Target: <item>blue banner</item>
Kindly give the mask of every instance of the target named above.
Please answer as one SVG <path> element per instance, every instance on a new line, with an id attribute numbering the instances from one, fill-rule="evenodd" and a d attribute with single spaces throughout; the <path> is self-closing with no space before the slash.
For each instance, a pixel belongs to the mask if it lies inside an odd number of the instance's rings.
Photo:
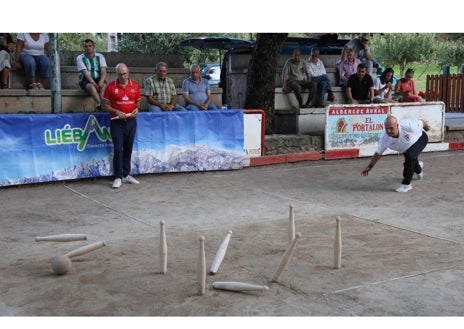
<path id="1" fill-rule="evenodd" d="M 113 148 L 110 132 L 110 122 L 107 112 L 87 114 L 16 114 L 0 115 L 0 142 L 2 146 L 0 150 L 0 186 L 5 186 L 104 176 L 112 176 L 112 156 Z M 243 165 L 244 149 L 244 133 L 243 112 L 239 110 L 216 111 L 155 113 L 141 112 L 137 117 L 137 129 L 132 158 L 132 174 L 241 169 Z"/>

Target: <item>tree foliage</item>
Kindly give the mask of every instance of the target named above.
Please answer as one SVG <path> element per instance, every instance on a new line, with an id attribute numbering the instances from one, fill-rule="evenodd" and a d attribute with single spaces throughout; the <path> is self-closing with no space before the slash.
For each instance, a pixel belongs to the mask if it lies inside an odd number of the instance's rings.
<path id="1" fill-rule="evenodd" d="M 437 52 L 437 63 L 439 67 L 446 66 L 457 66 L 459 71 L 459 67 L 464 63 L 464 48 L 461 42 L 447 41 L 439 44 Z"/>
<path id="2" fill-rule="evenodd" d="M 462 33 L 437 33 L 436 36 L 436 41 L 440 42 L 445 41 L 464 42 L 464 34 Z"/>
<path id="3" fill-rule="evenodd" d="M 190 35 L 185 33 L 123 33 L 118 43 L 118 51 L 124 53 L 158 54 L 158 55 L 169 54 L 185 54 L 186 48 L 178 45 L 180 41 L 190 37 Z"/>
<path id="4" fill-rule="evenodd" d="M 435 39 L 435 34 L 431 33 L 389 33 L 381 35 L 375 35 L 370 39 L 371 50 L 374 58 L 385 67 L 392 67 L 396 65 L 400 66 L 400 76 L 403 76 L 405 70 L 408 65 L 414 62 L 430 63 L 434 61 L 436 52 Z"/>
<path id="5" fill-rule="evenodd" d="M 105 52 L 107 49 L 107 38 L 106 34 L 98 33 L 99 34 L 91 33 L 58 33 L 58 46 L 60 51 L 82 51 L 83 49 L 82 44 L 83 40 L 88 39 L 92 39 L 94 42 L 96 51 L 101 52 Z"/>

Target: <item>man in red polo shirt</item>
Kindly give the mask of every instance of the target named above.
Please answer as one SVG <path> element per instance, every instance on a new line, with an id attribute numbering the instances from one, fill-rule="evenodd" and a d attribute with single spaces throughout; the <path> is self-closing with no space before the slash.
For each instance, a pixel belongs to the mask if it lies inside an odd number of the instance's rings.
<path id="1" fill-rule="evenodd" d="M 111 122 L 110 127 L 114 150 L 113 163 L 114 175 L 115 179 L 112 186 L 114 188 L 119 188 L 124 183 L 139 184 L 139 181 L 130 175 L 131 167 L 131 159 L 133 143 L 135 136 L 137 125 L 136 118 L 141 99 L 139 86 L 136 81 L 129 79 L 129 69 L 124 63 L 120 63 L 115 68 L 118 75 L 118 79 L 108 84 L 103 95 L 103 109 L 110 113 Z"/>

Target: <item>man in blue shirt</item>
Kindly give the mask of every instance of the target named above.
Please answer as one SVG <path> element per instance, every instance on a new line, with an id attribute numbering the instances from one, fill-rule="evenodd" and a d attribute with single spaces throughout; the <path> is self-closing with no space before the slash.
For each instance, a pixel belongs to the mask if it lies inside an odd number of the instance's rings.
<path id="1" fill-rule="evenodd" d="M 212 101 L 212 97 L 210 88 L 209 83 L 207 79 L 201 78 L 200 73 L 200 66 L 196 64 L 192 64 L 190 67 L 190 72 L 191 76 L 183 81 L 182 87 L 182 91 L 185 104 L 185 108 L 190 111 L 211 110 L 217 110 L 216 105 Z"/>

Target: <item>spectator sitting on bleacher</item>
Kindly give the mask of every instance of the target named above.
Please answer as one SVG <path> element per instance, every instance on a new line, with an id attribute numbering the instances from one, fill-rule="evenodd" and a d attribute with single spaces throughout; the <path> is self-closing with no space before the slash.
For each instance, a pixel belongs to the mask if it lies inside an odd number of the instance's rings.
<path id="1" fill-rule="evenodd" d="M 360 63 L 359 59 L 355 57 L 354 52 L 352 49 L 347 49 L 346 52 L 346 59 L 341 62 L 339 68 L 340 85 L 343 87 L 346 87 L 349 77 L 357 72 L 357 68 Z"/>
<path id="2" fill-rule="evenodd" d="M 328 92 L 327 101 L 333 102 L 335 98 L 331 88 L 331 84 L 329 79 L 323 62 L 319 57 L 320 51 L 318 48 L 315 47 L 311 49 L 310 59 L 309 57 L 307 63 L 308 70 L 311 77 L 311 80 L 317 84 L 317 91 L 316 93 L 318 101 L 315 105 L 318 107 L 325 107 L 324 101 L 325 93 Z"/>
<path id="3" fill-rule="evenodd" d="M 360 63 L 357 68 L 357 73 L 350 76 L 347 86 L 346 91 L 347 98 L 349 104 L 368 104 L 373 103 L 374 95 L 373 80 L 371 75 L 367 74 L 367 68 L 364 63 Z"/>
<path id="4" fill-rule="evenodd" d="M 422 102 L 422 98 L 417 94 L 415 85 L 415 81 L 413 80 L 414 74 L 414 70 L 409 67 L 406 72 L 404 77 L 398 80 L 395 87 L 395 93 L 401 95 L 401 99 L 400 102 Z"/>
<path id="5" fill-rule="evenodd" d="M 1 84 L 0 89 L 9 89 L 9 77 L 13 59 L 12 54 L 14 50 L 14 45 L 13 40 L 10 33 L 0 33 L 0 68 Z"/>
<path id="6" fill-rule="evenodd" d="M 376 103 L 395 103 L 396 101 L 391 98 L 392 93 L 394 89 L 393 84 L 392 86 L 393 80 L 394 72 L 392 68 L 386 68 L 383 72 L 380 77 L 376 78 L 374 81 L 374 94 L 375 92 L 374 101 Z"/>
<path id="7" fill-rule="evenodd" d="M 293 57 L 287 60 L 282 71 L 282 89 L 284 93 L 287 93 L 293 91 L 298 102 L 300 108 L 306 108 L 311 107 L 310 103 L 314 98 L 316 91 L 317 87 L 316 83 L 310 80 L 310 76 L 305 62 L 301 60 L 301 50 L 296 48 L 293 52 Z M 303 103 L 301 92 L 307 88 L 309 93 L 307 100 L 305 105 Z"/>
<path id="8" fill-rule="evenodd" d="M 182 91 L 186 110 L 192 111 L 207 110 L 217 110 L 216 105 L 212 101 L 212 96 L 211 91 L 208 80 L 201 77 L 200 72 L 200 66 L 197 64 L 192 64 L 190 67 L 190 72 L 191 76 L 183 81 L 182 86 Z"/>
<path id="9" fill-rule="evenodd" d="M 173 80 L 167 76 L 168 66 L 165 62 L 160 62 L 156 64 L 156 75 L 150 77 L 145 80 L 144 91 L 148 104 L 148 112 L 173 111 L 181 111 L 186 109 L 178 104 L 177 103 L 177 91 Z"/>
<path id="10" fill-rule="evenodd" d="M 106 84 L 107 66 L 105 58 L 102 54 L 95 52 L 95 48 L 93 40 L 89 39 L 85 39 L 83 42 L 84 53 L 77 56 L 76 61 L 79 74 L 79 86 L 89 94 L 90 94 L 96 103 L 97 103 L 96 110 L 102 111 L 101 102 L 102 104 L 103 95 Z"/>
<path id="11" fill-rule="evenodd" d="M 19 33 L 17 36 L 15 54 L 15 64 L 16 68 L 25 70 L 26 76 L 26 80 L 28 85 L 27 89 L 44 89 L 44 81 L 49 78 L 50 70 L 50 64 L 48 56 L 49 56 L 50 46 L 49 38 L 47 33 Z"/>
<path id="12" fill-rule="evenodd" d="M 363 34 L 359 37 L 353 39 L 346 44 L 343 49 L 341 57 L 341 61 L 345 60 L 346 50 L 351 49 L 354 51 L 355 57 L 359 59 L 361 63 L 363 63 L 366 65 L 368 74 L 371 75 L 373 74 L 373 65 L 372 56 L 370 52 L 370 49 L 368 45 L 369 39 L 369 34 Z"/>

